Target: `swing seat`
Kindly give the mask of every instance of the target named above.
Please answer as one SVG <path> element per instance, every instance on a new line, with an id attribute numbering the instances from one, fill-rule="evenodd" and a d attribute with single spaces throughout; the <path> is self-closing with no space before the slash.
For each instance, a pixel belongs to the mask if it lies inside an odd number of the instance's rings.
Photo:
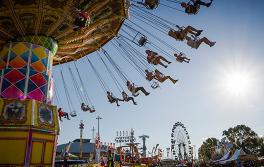
<path id="1" fill-rule="evenodd" d="M 132 41 L 134 43 L 140 47 L 145 46 L 147 42 L 148 41 L 146 36 L 140 32 L 137 32 Z"/>
<path id="2" fill-rule="evenodd" d="M 116 102 L 115 101 L 114 99 L 112 100 L 108 100 L 111 104 Z"/>
<path id="3" fill-rule="evenodd" d="M 81 106 L 82 111 L 86 112 L 87 111 L 90 109 L 88 105 L 83 105 L 85 106 Z"/>
<path id="4" fill-rule="evenodd" d="M 132 94 L 135 98 L 136 97 L 140 94 L 138 93 L 132 92 Z"/>
<path id="5" fill-rule="evenodd" d="M 155 89 L 159 87 L 159 83 L 157 82 L 153 82 L 151 85 L 152 88 Z"/>
<path id="6" fill-rule="evenodd" d="M 96 111 L 93 105 L 90 110 L 90 113 L 92 113 Z"/>
<path id="7" fill-rule="evenodd" d="M 70 111 L 70 116 L 72 117 L 76 117 L 77 116 L 76 111 L 72 111 L 71 113 Z"/>
<path id="8" fill-rule="evenodd" d="M 144 36 L 142 36 L 139 40 L 138 42 L 139 46 L 145 46 L 147 42 L 147 38 Z"/>

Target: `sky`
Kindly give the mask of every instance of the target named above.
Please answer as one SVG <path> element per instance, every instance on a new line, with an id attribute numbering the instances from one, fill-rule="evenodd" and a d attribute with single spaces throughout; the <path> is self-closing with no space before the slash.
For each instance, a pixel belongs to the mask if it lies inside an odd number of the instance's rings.
<path id="1" fill-rule="evenodd" d="M 244 124 L 250 127 L 259 135 L 264 135 L 264 88 L 264 62 L 264 47 L 263 43 L 264 15 L 262 8 L 264 1 L 260 0 L 215 0 L 210 8 L 201 7 L 200 11 L 197 15 L 193 16 L 160 5 L 153 13 L 176 24 L 185 26 L 189 25 L 203 30 L 202 35 L 217 43 L 213 48 L 202 44 L 197 50 L 189 48 L 184 42 L 179 42 L 163 34 L 156 32 L 153 28 L 138 22 L 142 26 L 148 31 L 153 32 L 168 43 L 192 58 L 190 64 L 174 62 L 166 69 L 158 67 L 164 74 L 168 74 L 180 80 L 174 85 L 168 81 L 162 84 L 160 88 L 153 90 L 145 79 L 139 75 L 127 62 L 123 61 L 112 46 L 108 44 L 104 47 L 122 69 L 137 85 L 141 85 L 151 92 L 149 96 L 141 95 L 135 99 L 139 105 L 135 106 L 130 103 L 121 103 L 120 107 L 109 103 L 101 86 L 85 59 L 81 59 L 76 63 L 85 83 L 86 89 L 96 109 L 95 113 L 85 113 L 81 111 L 79 102 L 73 87 L 72 80 L 67 71 L 69 66 L 74 67 L 71 63 L 59 67 L 55 66 L 53 74 L 58 91 L 59 100 L 65 111 L 69 113 L 63 85 L 61 81 L 60 70 L 64 73 L 71 98 L 78 116 L 61 122 L 61 129 L 58 142 L 60 144 L 79 138 L 80 133 L 78 128 L 80 120 L 84 120 L 84 138 L 92 138 L 92 126 L 97 130 L 97 122 L 96 118 L 98 115 L 103 118 L 100 122 L 100 135 L 103 142 L 114 142 L 116 131 L 129 131 L 132 127 L 135 132 L 136 142 L 143 142 L 137 137 L 143 134 L 151 136 L 147 141 L 148 152 L 158 143 L 162 149 L 170 147 L 171 133 L 172 126 L 177 122 L 183 122 L 189 134 L 191 142 L 198 149 L 204 140 L 209 137 L 214 137 L 222 139 L 222 131 L 240 124 Z M 113 82 L 104 68 L 99 62 L 97 55 L 93 53 L 88 56 L 116 96 L 120 96 Z M 179 4 L 169 3 L 165 0 L 161 0 L 163 4 L 172 5 L 180 10 Z M 144 48 L 138 48 L 140 52 L 144 54 Z M 128 18 L 136 21 L 132 15 Z M 58 105 L 56 99 L 54 104 Z"/>

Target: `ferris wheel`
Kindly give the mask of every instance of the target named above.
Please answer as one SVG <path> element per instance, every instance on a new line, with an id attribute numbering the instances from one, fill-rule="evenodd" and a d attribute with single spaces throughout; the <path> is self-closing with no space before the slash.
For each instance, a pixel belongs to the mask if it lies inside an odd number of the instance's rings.
<path id="1" fill-rule="evenodd" d="M 192 150 L 190 138 L 185 126 L 180 122 L 176 122 L 173 126 L 171 136 L 171 148 L 172 154 L 175 159 L 176 160 L 180 162 L 184 161 L 188 161 L 191 159 L 192 155 Z"/>

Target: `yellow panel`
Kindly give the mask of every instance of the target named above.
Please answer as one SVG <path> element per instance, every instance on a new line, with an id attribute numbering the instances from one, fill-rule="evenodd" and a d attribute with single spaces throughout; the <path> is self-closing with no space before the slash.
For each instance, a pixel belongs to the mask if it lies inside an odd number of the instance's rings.
<path id="1" fill-rule="evenodd" d="M 17 137 L 23 137 L 27 138 L 28 134 L 28 132 L 24 132 L 12 131 L 0 131 L 0 139 L 6 137 L 16 138 Z"/>
<path id="2" fill-rule="evenodd" d="M 40 59 L 46 58 L 48 56 L 46 52 L 44 47 L 39 46 L 39 47 L 33 49 L 34 54 Z"/>
<path id="3" fill-rule="evenodd" d="M 34 100 L 33 102 L 34 104 L 34 126 L 38 126 L 38 110 L 37 101 Z"/>
<path id="4" fill-rule="evenodd" d="M 53 142 L 54 138 L 54 135 L 47 134 L 41 133 L 34 133 L 33 131 L 33 138 L 36 138 L 46 140 L 44 139 L 48 140 L 52 140 Z"/>
<path id="5" fill-rule="evenodd" d="M 40 105 L 37 105 L 41 103 L 40 102 L 34 101 L 35 102 L 34 113 L 34 121 L 35 127 L 42 129 L 54 131 L 57 130 L 55 131 L 59 131 L 59 124 L 58 117 L 57 113 L 56 106 L 55 106 L 50 105 L 48 106 L 52 108 L 53 124 L 51 125 L 47 124 L 43 126 L 43 123 L 42 126 L 39 124 L 38 119 L 38 106 Z"/>
<path id="6" fill-rule="evenodd" d="M 5 46 L 0 52 L 0 55 L 1 57 L 7 55 L 9 51 L 9 47 Z"/>
<path id="7" fill-rule="evenodd" d="M 23 164 L 24 162 L 26 146 L 26 140 L 0 140 L 0 160 L 1 164 Z"/>
<path id="8" fill-rule="evenodd" d="M 32 107 L 32 100 L 25 100 L 21 101 L 16 99 L 0 99 L 0 114 L 1 116 L 3 111 L 4 105 L 6 105 L 8 103 L 12 102 L 19 101 L 25 104 L 26 105 L 25 112 L 26 113 L 25 118 L 22 119 L 24 120 L 16 121 L 12 120 L 12 122 L 11 120 L 12 124 L 16 124 L 17 123 L 21 125 L 31 125 L 31 117 L 32 109 L 31 111 Z"/>
<path id="9" fill-rule="evenodd" d="M 26 44 L 22 42 L 18 42 L 20 43 L 16 43 L 13 47 L 12 45 L 12 50 L 16 55 L 20 55 L 29 50 L 29 49 L 26 45 Z"/>
<path id="10" fill-rule="evenodd" d="M 53 148 L 54 144 L 50 142 L 46 142 L 46 146 L 44 159 L 44 163 L 51 163 L 52 162 L 53 152 Z"/>
<path id="11" fill-rule="evenodd" d="M 57 131 L 57 132 L 58 134 L 60 129 L 59 126 L 59 120 L 58 116 L 57 107 L 55 106 L 53 106 L 53 116 L 55 125 L 55 129 L 53 129 Z"/>
<path id="12" fill-rule="evenodd" d="M 33 100 L 27 100 L 27 105 L 26 109 L 27 113 L 27 120 L 25 124 L 28 125 L 32 125 L 32 117 L 31 119 L 32 111 L 32 106 Z"/>
<path id="13" fill-rule="evenodd" d="M 33 144 L 31 156 L 31 163 L 41 163 L 42 153 L 43 147 L 43 143 L 41 142 L 34 142 L 33 140 Z"/>
<path id="14" fill-rule="evenodd" d="M 3 107 L 3 105 L 4 103 L 2 98 L 0 98 L 0 115 L 2 115 Z"/>

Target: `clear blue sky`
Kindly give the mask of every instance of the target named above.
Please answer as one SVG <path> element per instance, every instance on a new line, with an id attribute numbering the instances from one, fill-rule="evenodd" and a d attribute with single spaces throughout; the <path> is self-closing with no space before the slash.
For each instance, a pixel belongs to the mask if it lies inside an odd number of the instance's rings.
<path id="1" fill-rule="evenodd" d="M 147 142 L 147 146 L 150 150 L 158 142 L 163 149 L 170 146 L 170 135 L 173 124 L 179 121 L 185 125 L 189 133 L 192 144 L 198 148 L 206 137 L 212 137 L 221 138 L 222 131 L 238 124 L 246 124 L 260 135 L 264 134 L 263 130 L 264 126 L 264 91 L 263 87 L 264 83 L 264 58 L 263 54 L 264 50 L 263 39 L 264 21 L 263 0 L 215 0 L 210 8 L 206 8 L 202 7 L 198 15 L 194 16 L 189 16 L 184 13 L 176 11 L 160 6 L 155 13 L 179 25 L 191 25 L 204 31 L 201 36 L 205 36 L 212 40 L 217 42 L 215 46 L 211 48 L 203 44 L 198 50 L 188 48 L 185 43 L 176 41 L 164 35 L 161 36 L 170 44 L 173 45 L 178 49 L 186 53 L 191 59 L 191 64 L 182 64 L 174 62 L 166 69 L 159 68 L 165 73 L 173 76 L 180 80 L 175 86 L 169 82 L 165 82 L 160 89 L 151 90 L 148 83 L 128 64 L 118 58 L 111 46 L 106 45 L 105 47 L 113 58 L 130 77 L 134 79 L 137 85 L 143 85 L 152 93 L 146 97 L 142 95 L 135 99 L 139 104 L 136 106 L 126 103 L 121 103 L 121 107 L 117 107 L 113 104 L 108 103 L 103 91 L 93 73 L 82 58 L 78 63 L 79 69 L 87 87 L 86 88 L 97 110 L 94 114 L 83 113 L 80 109 L 79 103 L 73 88 L 71 78 L 66 74 L 67 70 L 67 65 L 63 67 L 70 93 L 73 100 L 74 106 L 78 113 L 77 117 L 73 118 L 69 121 L 65 120 L 61 123 L 61 132 L 59 138 L 59 144 L 67 142 L 79 137 L 79 132 L 78 125 L 81 119 L 85 123 L 84 138 L 91 138 L 92 134 L 91 130 L 94 125 L 97 130 L 97 123 L 95 118 L 99 115 L 103 118 L 100 125 L 100 133 L 103 142 L 113 142 L 116 134 L 116 130 L 129 130 L 133 127 L 136 136 L 146 134 L 151 137 Z M 240 71 L 243 76 L 247 79 L 248 87 L 248 91 L 242 91 L 240 95 L 235 95 L 223 86 L 227 81 L 226 76 L 233 71 Z M 61 78 L 59 74 L 61 67 L 54 67 L 54 76 L 59 92 L 60 98 L 64 105 L 65 111 L 67 111 L 66 99 L 61 82 Z M 118 96 L 115 86 L 103 67 L 99 65 L 95 54 L 88 55 L 97 68 Z M 144 26 L 147 30 L 151 31 L 154 29 Z M 142 141 L 137 138 L 137 143 Z M 241 84 L 245 81 L 242 79 Z"/>

